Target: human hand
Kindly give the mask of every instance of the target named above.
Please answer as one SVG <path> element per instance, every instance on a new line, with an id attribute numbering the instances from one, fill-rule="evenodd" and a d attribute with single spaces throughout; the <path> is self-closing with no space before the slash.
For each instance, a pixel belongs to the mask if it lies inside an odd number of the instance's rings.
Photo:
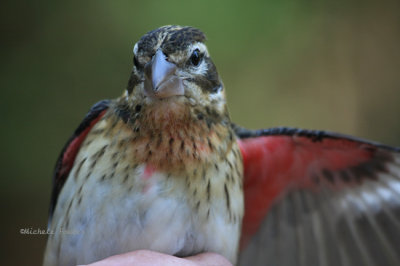
<path id="1" fill-rule="evenodd" d="M 109 257 L 103 260 L 90 264 L 90 266 L 107 266 L 105 265 L 122 266 L 132 265 L 139 266 L 161 265 L 170 266 L 201 266 L 232 266 L 232 264 L 225 258 L 221 255 L 214 253 L 209 252 L 200 254 L 193 256 L 182 258 L 177 257 L 153 251 L 147 250 L 138 250 L 130 252 Z"/>

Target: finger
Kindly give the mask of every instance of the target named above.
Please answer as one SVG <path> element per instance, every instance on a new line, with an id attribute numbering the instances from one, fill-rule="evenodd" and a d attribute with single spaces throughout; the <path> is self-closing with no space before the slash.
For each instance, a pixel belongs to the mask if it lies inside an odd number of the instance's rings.
<path id="1" fill-rule="evenodd" d="M 232 265 L 226 258 L 219 254 L 215 253 L 208 252 L 206 253 L 202 253 L 194 256 L 186 257 L 185 259 L 195 263 L 196 265 L 209 266 L 232 266 Z"/>
<path id="2" fill-rule="evenodd" d="M 90 264 L 90 266 L 104 266 L 108 265 L 121 266 L 133 265 L 138 266 L 162 265 L 169 266 L 218 266 L 233 266 L 230 262 L 222 256 L 218 254 L 214 253 L 202 253 L 197 255 L 184 258 L 180 258 L 173 256 L 153 251 L 147 250 L 140 250 L 126 253 L 109 257 L 103 260 Z"/>

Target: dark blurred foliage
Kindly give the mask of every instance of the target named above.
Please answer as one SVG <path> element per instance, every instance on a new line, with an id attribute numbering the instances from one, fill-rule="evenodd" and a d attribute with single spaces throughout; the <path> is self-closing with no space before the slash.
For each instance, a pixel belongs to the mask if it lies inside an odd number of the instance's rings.
<path id="1" fill-rule="evenodd" d="M 232 119 L 245 127 L 256 128 L 286 125 L 307 128 L 332 130 L 372 139 L 394 145 L 400 145 L 400 125 L 398 119 L 400 112 L 400 1 L 319 1 L 315 0 L 247 1 L 142 1 L 30 1 L 26 0 L 0 3 L 1 55 L 1 156 L 1 178 L 2 242 L 0 260 L 1 265 L 40 265 L 46 236 L 40 235 L 20 235 L 20 228 L 46 229 L 48 203 L 50 194 L 52 170 L 59 151 L 91 105 L 104 98 L 114 98 L 121 94 L 126 86 L 131 67 L 133 45 L 145 32 L 166 24 L 192 25 L 201 29 L 208 35 L 208 47 L 226 86 Z"/>

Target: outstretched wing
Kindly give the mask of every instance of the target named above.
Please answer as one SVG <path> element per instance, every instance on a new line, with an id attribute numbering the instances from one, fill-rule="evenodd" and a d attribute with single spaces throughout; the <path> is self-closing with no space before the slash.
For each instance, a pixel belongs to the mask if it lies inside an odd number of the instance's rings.
<path id="1" fill-rule="evenodd" d="M 67 142 L 61 152 L 57 160 L 53 176 L 53 188 L 51 198 L 49 213 L 49 225 L 57 202 L 58 196 L 68 176 L 71 169 L 72 169 L 75 158 L 80 148 L 80 146 L 91 129 L 105 113 L 109 106 L 110 100 L 104 100 L 95 104 L 89 111 L 81 123 Z"/>
<path id="2" fill-rule="evenodd" d="M 240 263 L 243 265 L 400 265 L 400 153 L 399 149 L 338 134 L 320 131 L 312 131 L 289 128 L 276 128 L 265 130 L 251 131 L 236 127 L 236 133 L 240 138 L 239 143 L 244 161 L 245 175 L 244 183 L 245 199 L 245 214 L 242 231 Z"/>

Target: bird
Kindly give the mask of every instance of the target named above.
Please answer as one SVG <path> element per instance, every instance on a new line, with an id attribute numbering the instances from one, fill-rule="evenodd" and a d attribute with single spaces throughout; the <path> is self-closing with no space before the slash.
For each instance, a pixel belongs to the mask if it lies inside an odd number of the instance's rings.
<path id="1" fill-rule="evenodd" d="M 169 25 L 147 32 L 133 47 L 133 66 L 127 86 L 120 98 L 100 101 L 91 108 L 62 150 L 55 167 L 48 225 L 49 234 L 45 251 L 43 265 L 71 265 L 91 263 L 113 255 L 141 249 L 146 249 L 181 257 L 210 252 L 221 254 L 233 264 L 248 265 L 400 265 L 400 149 L 375 142 L 333 132 L 285 127 L 251 130 L 238 126 L 231 121 L 226 103 L 225 88 L 205 44 L 206 36 L 201 30 L 188 26 Z"/>

